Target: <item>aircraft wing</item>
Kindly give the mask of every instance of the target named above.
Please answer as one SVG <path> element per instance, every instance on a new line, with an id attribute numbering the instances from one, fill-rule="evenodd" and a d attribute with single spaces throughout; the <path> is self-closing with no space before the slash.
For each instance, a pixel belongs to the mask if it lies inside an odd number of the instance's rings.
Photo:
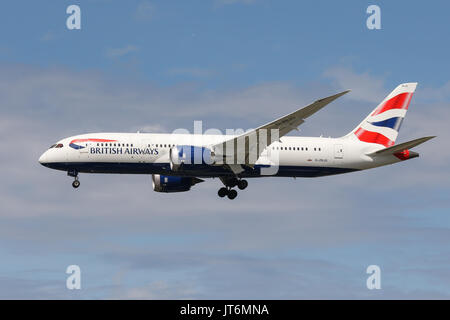
<path id="1" fill-rule="evenodd" d="M 216 157 L 223 157 L 224 160 L 233 157 L 235 160 L 227 163 L 242 164 L 253 164 L 258 158 L 261 153 L 266 147 L 291 131 L 296 130 L 298 126 L 302 124 L 306 119 L 336 99 L 349 92 L 351 90 L 347 90 L 337 94 L 317 100 L 310 104 L 300 109 L 289 114 L 243 134 L 215 145 L 211 147 L 214 150 Z"/>

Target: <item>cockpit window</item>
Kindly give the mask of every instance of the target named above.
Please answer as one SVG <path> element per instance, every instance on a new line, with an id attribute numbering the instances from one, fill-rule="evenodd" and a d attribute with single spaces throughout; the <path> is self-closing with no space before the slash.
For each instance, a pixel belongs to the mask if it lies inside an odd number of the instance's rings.
<path id="1" fill-rule="evenodd" d="M 63 146 L 63 144 L 58 144 L 54 147 L 57 148 L 62 148 Z"/>
<path id="2" fill-rule="evenodd" d="M 49 149 L 56 147 L 56 144 L 54 144 L 50 146 Z"/>

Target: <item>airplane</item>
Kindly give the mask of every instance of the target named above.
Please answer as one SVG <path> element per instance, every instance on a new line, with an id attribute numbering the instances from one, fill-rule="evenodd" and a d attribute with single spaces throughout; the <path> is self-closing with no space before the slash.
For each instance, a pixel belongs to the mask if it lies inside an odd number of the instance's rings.
<path id="1" fill-rule="evenodd" d="M 80 186 L 78 173 L 152 174 L 153 191 L 169 193 L 189 191 L 193 185 L 203 182 L 205 178 L 219 178 L 223 185 L 218 191 L 219 196 L 235 199 L 238 194 L 236 188 L 242 190 L 248 186 L 247 178 L 268 177 L 319 177 L 358 171 L 393 164 L 418 157 L 419 153 L 409 150 L 435 137 L 429 136 L 398 144 L 395 144 L 401 124 L 405 117 L 417 83 L 403 83 L 398 86 L 357 126 L 350 133 L 338 138 L 287 136 L 285 135 L 294 130 L 308 118 L 336 99 L 349 92 L 349 90 L 318 100 L 298 110 L 252 130 L 235 135 L 193 134 L 118 133 L 89 133 L 65 138 L 54 144 L 40 156 L 39 163 L 46 167 L 67 172 L 68 176 L 73 177 L 73 189 Z"/>

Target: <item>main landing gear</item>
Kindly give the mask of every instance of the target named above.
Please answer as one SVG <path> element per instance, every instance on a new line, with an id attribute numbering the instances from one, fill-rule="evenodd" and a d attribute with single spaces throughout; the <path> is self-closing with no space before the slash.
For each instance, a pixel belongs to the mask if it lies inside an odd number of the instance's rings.
<path id="1" fill-rule="evenodd" d="M 228 198 L 232 200 L 233 199 L 237 197 L 237 191 L 233 189 L 225 187 L 223 187 L 219 189 L 218 193 L 219 197 L 223 197 L 228 196 Z"/>
<path id="2" fill-rule="evenodd" d="M 80 185 L 80 181 L 78 179 L 78 172 L 75 170 L 70 170 L 72 171 L 68 171 L 67 175 L 73 177 L 74 177 L 74 181 L 72 183 L 72 187 L 74 188 L 78 188 Z"/>
<path id="3" fill-rule="evenodd" d="M 235 199 L 237 196 L 237 191 L 233 189 L 232 188 L 236 186 L 241 190 L 243 190 L 248 186 L 248 182 L 246 180 L 234 178 L 221 178 L 221 180 L 225 186 L 225 187 L 220 188 L 218 191 L 218 196 L 222 198 L 226 196 L 231 200 Z"/>

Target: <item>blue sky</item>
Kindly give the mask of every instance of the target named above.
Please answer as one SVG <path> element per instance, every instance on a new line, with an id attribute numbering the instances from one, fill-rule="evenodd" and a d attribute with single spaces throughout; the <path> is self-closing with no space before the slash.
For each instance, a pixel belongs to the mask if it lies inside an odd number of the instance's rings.
<path id="1" fill-rule="evenodd" d="M 447 17 L 450 7 L 446 2 L 398 1 L 316 1 L 312 2 L 255 0 L 170 1 L 85 1 L 16 1 L 3 4 L 0 14 L 0 130 L 5 138 L 0 159 L 2 171 L 0 223 L 0 298 L 147 298 L 151 299 L 172 298 L 337 298 L 450 298 L 450 241 L 448 145 L 450 113 L 449 50 Z M 224 201 L 215 195 L 220 183 L 215 179 L 194 187 L 190 192 L 170 195 L 153 193 L 149 176 L 81 175 L 82 188 L 74 191 L 66 174 L 49 170 L 36 163 L 40 154 L 57 139 L 80 133 L 102 131 L 171 131 L 179 127 L 192 130 L 193 120 L 204 120 L 204 128 L 250 128 L 274 119 L 320 97 L 346 89 L 353 91 L 308 120 L 297 134 L 341 136 L 349 131 L 399 83 L 407 81 L 420 82 L 398 139 L 404 141 L 432 134 L 439 137 L 418 148 L 421 157 L 402 164 L 340 176 L 315 179 L 263 179 L 250 181 L 250 187 L 234 201 Z M 370 263 L 382 267 L 382 291 L 367 291 L 365 270 Z M 82 271 L 82 290 L 69 292 L 65 287 L 67 265 L 78 264 Z M 66 8 L 73 3 L 81 6 L 82 30 L 66 29 Z M 366 29 L 366 7 L 374 3 L 381 7 L 382 30 Z"/>

